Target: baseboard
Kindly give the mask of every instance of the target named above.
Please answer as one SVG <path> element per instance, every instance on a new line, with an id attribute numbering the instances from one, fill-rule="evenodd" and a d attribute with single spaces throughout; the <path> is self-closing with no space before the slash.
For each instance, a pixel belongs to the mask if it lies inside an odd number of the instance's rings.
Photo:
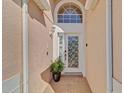
<path id="1" fill-rule="evenodd" d="M 82 72 L 64 72 L 66 73 L 61 73 L 64 75 L 82 75 Z"/>
<path id="2" fill-rule="evenodd" d="M 113 77 L 113 92 L 111 93 L 122 93 L 122 84 L 115 79 Z"/>
<path id="3" fill-rule="evenodd" d="M 13 76 L 6 80 L 3 80 L 2 85 L 2 93 L 20 93 L 20 74 L 17 74 Z"/>

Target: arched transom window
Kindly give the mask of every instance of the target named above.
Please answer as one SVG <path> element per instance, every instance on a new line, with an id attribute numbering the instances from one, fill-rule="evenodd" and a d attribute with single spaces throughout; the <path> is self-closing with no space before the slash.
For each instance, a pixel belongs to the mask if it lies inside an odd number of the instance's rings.
<path id="1" fill-rule="evenodd" d="M 79 7 L 76 5 L 72 3 L 69 3 L 62 5 L 59 10 L 57 16 L 58 20 L 57 18 L 58 23 L 82 23 L 83 19 L 82 21 L 83 17 L 82 19 L 82 13 Z"/>

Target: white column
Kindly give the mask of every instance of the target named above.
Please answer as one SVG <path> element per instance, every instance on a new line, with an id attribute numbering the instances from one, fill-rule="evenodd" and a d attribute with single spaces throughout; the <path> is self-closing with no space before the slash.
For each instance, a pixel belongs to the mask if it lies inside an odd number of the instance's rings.
<path id="1" fill-rule="evenodd" d="M 28 93 L 28 0 L 23 0 L 23 9 L 22 13 L 23 15 L 22 14 L 23 18 L 23 93 Z"/>
<path id="2" fill-rule="evenodd" d="M 107 66 L 107 93 L 112 93 L 113 88 L 112 75 L 112 1 L 110 0 L 106 0 L 106 60 L 107 64 L 106 62 Z"/>

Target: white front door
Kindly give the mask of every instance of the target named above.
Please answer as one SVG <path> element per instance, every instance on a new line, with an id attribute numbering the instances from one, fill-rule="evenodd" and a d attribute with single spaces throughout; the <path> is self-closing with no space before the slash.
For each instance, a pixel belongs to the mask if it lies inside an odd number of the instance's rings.
<path id="1" fill-rule="evenodd" d="M 81 72 L 81 70 L 80 57 L 79 59 L 80 55 L 79 57 L 80 51 L 80 38 L 78 34 L 65 34 L 65 55 L 64 53 L 65 57 L 65 63 L 64 61 L 65 65 L 65 69 L 64 72 Z"/>

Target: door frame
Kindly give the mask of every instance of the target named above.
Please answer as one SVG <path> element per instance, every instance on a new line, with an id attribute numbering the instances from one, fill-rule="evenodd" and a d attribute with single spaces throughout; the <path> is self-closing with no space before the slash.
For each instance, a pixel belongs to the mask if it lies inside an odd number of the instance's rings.
<path id="1" fill-rule="evenodd" d="M 86 31 L 85 27 L 86 23 L 86 15 L 87 11 L 85 10 L 85 6 L 81 4 L 82 3 L 77 0 L 68 0 L 70 1 L 66 0 L 61 0 L 56 6 L 54 12 L 54 17 L 55 21 L 54 19 L 55 23 L 53 23 L 59 27 L 58 23 L 57 22 L 57 13 L 60 7 L 64 4 L 70 2 L 72 2 L 78 5 L 80 8 L 83 14 L 83 24 L 82 22 L 83 28 L 82 27 L 83 31 L 84 32 L 79 32 L 80 36 L 81 35 L 83 36 L 79 38 L 81 38 L 81 45 L 83 52 L 82 54 L 84 55 L 81 57 L 83 62 L 82 63 L 82 67 L 81 71 L 84 77 L 86 77 L 86 66 L 85 68 L 86 64 L 86 49 L 85 51 L 86 47 L 85 48 L 86 40 L 86 32 L 84 31 Z M 75 32 L 74 32 L 72 33 L 77 33 Z M 53 48 L 54 50 L 54 47 Z M 53 58 L 54 60 L 54 57 Z"/>
<path id="2" fill-rule="evenodd" d="M 64 73 L 65 72 L 82 72 L 81 68 L 82 66 L 81 61 L 82 63 L 81 59 L 81 55 L 80 57 L 81 53 L 80 49 L 81 51 L 81 45 L 80 47 L 81 43 L 80 40 L 81 42 L 80 36 L 81 38 L 80 34 L 76 33 L 72 34 L 73 33 L 67 33 L 69 34 L 65 34 L 64 38 L 65 36 L 65 40 L 63 41 L 65 41 L 65 45 L 63 46 L 65 46 L 66 54 L 65 67 Z M 79 64 L 79 68 L 75 69 L 77 68 L 68 68 L 68 36 L 78 36 L 78 41 L 79 39 L 78 44 L 78 49 L 79 51 L 78 56 L 79 56 L 78 60 Z"/>

